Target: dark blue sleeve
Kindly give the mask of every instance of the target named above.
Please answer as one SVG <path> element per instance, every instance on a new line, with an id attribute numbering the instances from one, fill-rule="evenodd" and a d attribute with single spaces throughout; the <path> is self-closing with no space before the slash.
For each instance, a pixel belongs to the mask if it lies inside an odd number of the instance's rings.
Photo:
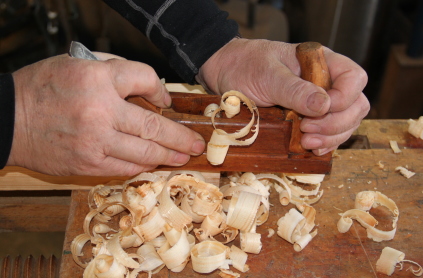
<path id="1" fill-rule="evenodd" d="M 0 169 L 4 168 L 8 160 L 12 146 L 14 129 L 15 105 L 15 97 L 14 84 L 12 74 L 0 74 Z"/>
<path id="2" fill-rule="evenodd" d="M 102 0 L 124 17 L 143 33 L 155 44 L 168 59 L 171 67 L 187 82 L 193 84 L 200 67 L 218 50 L 232 39 L 238 35 L 238 26 L 235 21 L 227 19 L 227 12 L 220 10 L 212 0 Z"/>

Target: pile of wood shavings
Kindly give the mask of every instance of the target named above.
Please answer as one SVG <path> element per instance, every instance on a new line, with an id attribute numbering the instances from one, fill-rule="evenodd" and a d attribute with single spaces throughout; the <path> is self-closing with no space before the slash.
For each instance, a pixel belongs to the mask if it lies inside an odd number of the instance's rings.
<path id="1" fill-rule="evenodd" d="M 229 269 L 230 266 L 241 272 L 247 272 L 249 267 L 246 263 L 249 253 L 259 253 L 261 249 L 261 235 L 256 232 L 256 227 L 266 222 L 269 214 L 269 191 L 272 186 L 279 194 L 281 204 L 286 205 L 293 202 L 302 213 L 292 209 L 290 213 L 281 218 L 280 222 L 293 217 L 292 225 L 296 226 L 301 222 L 302 227 L 286 228 L 288 225 L 279 226 L 277 234 L 294 245 L 294 250 L 301 251 L 318 231 L 313 231 L 315 211 L 310 205 L 318 201 L 323 192 L 318 190 L 324 175 L 318 175 L 318 183 L 308 196 L 297 196 L 296 191 L 302 192 L 294 179 L 312 179 L 312 176 L 302 177 L 291 174 L 279 176 L 267 174 L 257 175 L 250 173 L 232 173 L 229 177 L 229 182 L 220 188 L 205 181 L 199 172 L 170 174 L 168 178 L 148 173 L 144 173 L 120 185 L 99 185 L 92 189 L 89 195 L 89 205 L 91 210 L 87 215 L 83 225 L 84 233 L 76 237 L 71 245 L 72 256 L 77 264 L 85 269 L 83 277 L 137 277 L 139 272 L 145 272 L 151 275 L 158 272 L 165 266 L 172 271 L 181 272 L 190 259 L 194 270 L 199 273 L 209 273 L 219 268 L 221 277 L 239 277 L 240 274 Z M 92 260 L 85 262 L 81 261 L 82 251 L 87 242 L 91 242 L 92 250 Z M 120 217 L 119 228 L 112 229 L 110 224 L 115 216 Z M 226 245 L 234 240 L 239 235 L 240 247 L 234 245 L 230 248 Z M 287 233 L 291 229 L 301 233 Z M 98 224 L 91 223 L 94 218 Z M 135 248 L 137 252 L 129 252 Z M 195 229 L 193 224 L 200 227 Z"/>

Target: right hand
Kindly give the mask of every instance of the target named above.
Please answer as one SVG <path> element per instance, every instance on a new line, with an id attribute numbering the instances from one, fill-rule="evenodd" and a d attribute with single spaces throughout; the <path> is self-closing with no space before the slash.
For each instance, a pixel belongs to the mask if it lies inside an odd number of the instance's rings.
<path id="1" fill-rule="evenodd" d="M 301 145 L 306 149 L 311 149 L 317 155 L 323 155 L 335 149 L 341 144 L 347 140 L 370 110 L 370 103 L 362 92 L 368 80 L 366 72 L 357 64 L 347 57 L 334 52 L 328 48 L 324 48 L 325 57 L 333 84 L 331 89 L 326 92 L 322 88 L 300 78 L 300 65 L 296 57 L 296 44 L 264 40 L 252 40 L 235 38 L 210 57 L 201 67 L 197 79 L 203 86 L 216 93 L 222 94 L 229 90 L 236 90 L 240 91 L 253 100 L 257 105 L 266 107 L 276 105 L 295 110 L 304 116 L 300 128 L 304 133 L 301 140 Z"/>
<path id="2" fill-rule="evenodd" d="M 200 135 L 188 128 L 147 110 L 141 108 L 124 100 L 128 96 L 138 95 L 144 97 L 153 104 L 162 108 L 171 106 L 171 97 L 153 69 L 149 66 L 138 62 L 129 61 L 104 54 L 99 57 L 110 59 L 106 61 L 92 61 L 72 58 L 67 55 L 56 56 L 25 67 L 13 73 L 15 88 L 15 124 L 13 144 L 7 165 L 14 165 L 53 175 L 98 175 L 109 176 L 118 175 L 129 176 L 156 168 L 159 165 L 180 166 L 188 162 L 190 155 L 200 155 L 203 151 L 206 143 Z"/>

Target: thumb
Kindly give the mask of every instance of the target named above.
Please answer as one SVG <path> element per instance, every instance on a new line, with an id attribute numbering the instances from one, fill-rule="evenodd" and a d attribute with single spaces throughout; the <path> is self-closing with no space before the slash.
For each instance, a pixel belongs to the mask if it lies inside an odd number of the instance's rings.
<path id="1" fill-rule="evenodd" d="M 295 75 L 292 75 L 286 79 L 282 86 L 282 92 L 276 93 L 275 94 L 279 95 L 278 100 L 275 100 L 277 104 L 281 105 L 284 107 L 292 109 L 301 114 L 312 117 L 320 116 L 326 114 L 329 110 L 331 104 L 330 97 L 324 89 L 310 82 L 306 81 Z"/>
<path id="2" fill-rule="evenodd" d="M 116 90 L 121 97 L 123 99 L 129 96 L 141 96 L 154 105 L 164 108 L 170 107 L 172 100 L 166 88 L 162 83 L 153 68 L 143 63 L 126 60 L 126 59 L 112 54 L 96 52 L 95 55 L 102 60 L 109 64 L 110 68 L 111 79 Z"/>

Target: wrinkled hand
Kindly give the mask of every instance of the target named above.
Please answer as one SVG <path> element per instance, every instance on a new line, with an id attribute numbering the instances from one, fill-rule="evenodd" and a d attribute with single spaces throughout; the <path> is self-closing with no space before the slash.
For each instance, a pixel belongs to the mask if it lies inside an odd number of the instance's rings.
<path id="1" fill-rule="evenodd" d="M 152 68 L 144 64 L 125 60 L 121 58 L 104 61 L 88 61 L 62 55 L 47 59 L 21 69 L 13 74 L 16 96 L 15 130 L 11 154 L 7 164 L 20 166 L 40 172 L 56 175 L 132 175 L 155 168 L 158 165 L 180 166 L 188 162 L 190 155 L 197 155 L 203 152 L 205 144 L 200 135 L 189 129 L 159 115 L 139 107 L 124 100 L 129 95 L 141 95 L 149 101 L 159 107 L 168 107 L 171 103 L 171 98 Z M 111 55 L 99 54 L 100 58 L 111 58 Z"/>
<path id="2" fill-rule="evenodd" d="M 292 44 L 262 40 L 234 39 L 218 51 L 201 67 L 197 80 L 210 90 L 220 94 L 230 90 L 239 90 L 255 101 L 257 105 L 262 106 L 280 105 L 287 108 L 292 109 L 306 116 L 301 123 L 301 129 L 304 133 L 301 143 L 304 148 L 313 150 L 316 155 L 322 155 L 336 148 L 348 139 L 369 111 L 370 107 L 368 100 L 362 92 L 367 82 L 367 75 L 361 67 L 348 58 L 325 48 L 324 53 L 333 83 L 332 88 L 327 92 L 315 85 L 300 78 L 300 66 L 295 55 L 296 44 Z"/>

